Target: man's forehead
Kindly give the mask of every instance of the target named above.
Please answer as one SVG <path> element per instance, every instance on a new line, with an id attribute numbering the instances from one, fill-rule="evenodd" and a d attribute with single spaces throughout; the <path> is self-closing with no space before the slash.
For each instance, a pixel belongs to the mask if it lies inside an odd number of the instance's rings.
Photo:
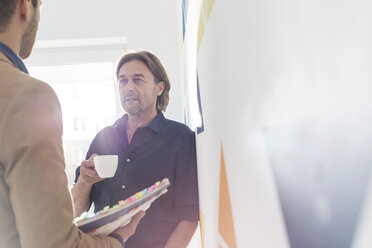
<path id="1" fill-rule="evenodd" d="M 119 71 L 119 77 L 122 76 L 140 76 L 144 77 L 148 75 L 152 75 L 151 71 L 149 69 L 146 64 L 141 61 L 136 60 L 132 60 L 127 62 L 122 65 Z"/>
<path id="2" fill-rule="evenodd" d="M 128 76 L 139 77 L 145 77 L 144 74 L 140 73 L 127 74 L 123 73 L 119 73 L 119 78 L 128 77 Z"/>

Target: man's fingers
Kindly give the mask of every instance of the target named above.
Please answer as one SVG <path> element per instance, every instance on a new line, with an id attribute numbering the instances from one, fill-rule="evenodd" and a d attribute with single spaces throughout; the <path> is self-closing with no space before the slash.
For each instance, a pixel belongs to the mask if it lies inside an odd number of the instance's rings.
<path id="1" fill-rule="evenodd" d="M 139 212 L 135 215 L 133 216 L 131 221 L 129 225 L 131 225 L 135 232 L 135 230 L 138 224 L 145 214 L 146 214 L 145 211 L 141 211 Z"/>
<path id="2" fill-rule="evenodd" d="M 140 212 L 133 216 L 130 222 L 130 223 L 123 227 L 116 230 L 115 232 L 119 233 L 123 238 L 124 242 L 125 241 L 131 236 L 134 234 L 138 224 L 142 218 L 145 214 L 145 212 L 144 211 L 140 211 Z"/>
<path id="3" fill-rule="evenodd" d="M 90 158 L 81 162 L 80 173 L 81 177 L 83 178 L 85 182 L 90 183 L 95 183 L 100 181 L 104 179 L 100 178 L 95 169 L 94 164 L 93 158 L 98 155 L 96 154 L 92 154 Z"/>
<path id="4" fill-rule="evenodd" d="M 99 155 L 95 154 L 97 153 L 93 153 L 88 160 L 93 160 L 94 157 Z"/>
<path id="5" fill-rule="evenodd" d="M 94 169 L 94 164 L 93 160 L 85 160 L 81 162 L 81 166 L 84 167 L 91 169 Z"/>
<path id="6" fill-rule="evenodd" d="M 94 178 L 98 177 L 98 175 L 96 171 L 94 170 L 89 169 L 85 169 L 82 174 L 84 174 L 86 176 Z"/>

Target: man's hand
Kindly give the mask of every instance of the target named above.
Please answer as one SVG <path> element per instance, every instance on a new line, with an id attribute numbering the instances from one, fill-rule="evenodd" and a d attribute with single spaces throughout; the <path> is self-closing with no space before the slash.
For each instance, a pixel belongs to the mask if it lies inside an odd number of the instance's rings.
<path id="1" fill-rule="evenodd" d="M 80 172 L 80 176 L 82 180 L 85 184 L 92 185 L 97 182 L 101 181 L 105 178 L 100 178 L 96 170 L 95 170 L 93 158 L 98 155 L 96 154 L 92 154 L 90 158 L 81 162 Z"/>
<path id="2" fill-rule="evenodd" d="M 93 158 L 98 154 L 93 154 L 88 160 L 84 160 L 81 164 L 80 171 L 80 175 L 76 183 L 72 187 L 71 191 L 73 198 L 75 210 L 75 217 L 80 216 L 85 210 L 86 212 L 90 205 L 89 195 L 93 184 L 100 181 L 104 179 L 99 177 L 94 167 L 94 163 Z"/>
<path id="3" fill-rule="evenodd" d="M 144 211 L 140 211 L 140 212 L 133 216 L 130 222 L 125 226 L 117 229 L 112 233 L 115 233 L 121 235 L 124 241 L 124 242 L 131 236 L 135 233 L 137 226 L 140 221 L 145 214 L 145 212 Z"/>

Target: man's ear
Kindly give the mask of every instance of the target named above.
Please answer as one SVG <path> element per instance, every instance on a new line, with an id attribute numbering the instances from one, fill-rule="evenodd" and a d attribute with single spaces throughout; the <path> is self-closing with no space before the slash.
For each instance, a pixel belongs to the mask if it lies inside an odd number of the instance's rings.
<path id="1" fill-rule="evenodd" d="M 32 12 L 31 8 L 33 8 L 31 0 L 19 0 L 19 10 L 22 20 L 27 20 L 31 18 Z"/>
<path id="2" fill-rule="evenodd" d="M 158 91 L 157 92 L 157 96 L 160 96 L 163 92 L 165 88 L 165 85 L 163 81 L 161 81 L 157 83 L 157 87 Z"/>

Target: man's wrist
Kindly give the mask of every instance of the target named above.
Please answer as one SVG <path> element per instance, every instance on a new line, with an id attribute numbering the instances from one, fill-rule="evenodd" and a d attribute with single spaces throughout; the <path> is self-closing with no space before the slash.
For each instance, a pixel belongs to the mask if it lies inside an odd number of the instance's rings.
<path id="1" fill-rule="evenodd" d="M 121 244 L 122 246 L 122 248 L 125 248 L 125 243 L 121 235 L 116 233 L 112 233 L 107 236 L 117 239 Z"/>
<path id="2" fill-rule="evenodd" d="M 87 188 L 91 188 L 94 183 L 91 182 L 87 180 L 81 176 L 78 178 L 78 181 L 82 187 Z"/>

